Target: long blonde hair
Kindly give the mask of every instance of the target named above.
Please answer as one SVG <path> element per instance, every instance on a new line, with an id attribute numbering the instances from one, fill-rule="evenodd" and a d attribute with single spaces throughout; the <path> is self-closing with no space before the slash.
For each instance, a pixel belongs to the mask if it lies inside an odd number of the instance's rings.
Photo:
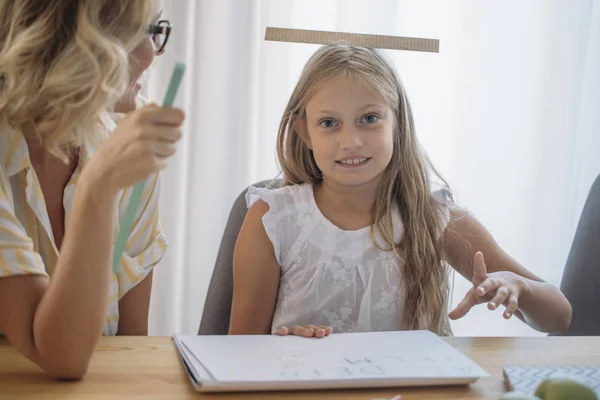
<path id="1" fill-rule="evenodd" d="M 310 151 L 297 129 L 296 124 L 306 118 L 306 104 L 314 93 L 332 79 L 341 75 L 359 79 L 377 91 L 388 103 L 395 115 L 394 146 L 391 160 L 383 175 L 373 212 L 372 239 L 378 230 L 395 253 L 403 259 L 403 274 L 406 289 L 403 310 L 403 319 L 400 323 L 399 329 L 427 329 L 442 335 L 451 334 L 447 313 L 449 294 L 449 278 L 447 266 L 442 260 L 443 238 L 441 212 L 438 204 L 431 195 L 429 174 L 433 172 L 439 176 L 422 150 L 416 137 L 411 109 L 404 89 L 393 67 L 376 50 L 346 45 L 328 45 L 319 49 L 308 61 L 286 107 L 279 129 L 277 146 L 279 162 L 282 168 L 284 185 L 321 182 L 322 175 Z M 404 235 L 398 244 L 393 241 L 392 210 L 396 203 L 404 225 Z"/>
<path id="2" fill-rule="evenodd" d="M 106 132 L 105 125 L 111 109 L 127 88 L 129 68 L 128 54 L 142 41 L 156 13 L 155 0 L 0 0 L 0 124 L 21 132 L 27 137 L 39 139 L 47 150 L 65 160 L 67 147 L 79 147 L 90 141 L 99 142 Z"/>

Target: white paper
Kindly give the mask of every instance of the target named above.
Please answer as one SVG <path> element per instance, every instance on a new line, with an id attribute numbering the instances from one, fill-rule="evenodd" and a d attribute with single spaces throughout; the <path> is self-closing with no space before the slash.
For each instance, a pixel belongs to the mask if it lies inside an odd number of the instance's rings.
<path id="1" fill-rule="evenodd" d="M 253 383 L 260 389 L 260 383 L 278 383 L 284 386 L 291 382 L 314 382 L 319 387 L 327 387 L 327 382 L 336 382 L 335 387 L 356 386 L 357 381 L 379 382 L 389 386 L 395 382 L 399 386 L 408 382 L 450 384 L 454 381 L 461 383 L 475 380 L 480 377 L 489 376 L 478 365 L 431 332 L 425 331 L 402 331 L 370 333 L 334 334 L 324 339 L 310 339 L 291 336 L 284 337 L 270 336 L 176 336 L 179 349 L 185 353 L 197 380 L 212 384 Z"/>

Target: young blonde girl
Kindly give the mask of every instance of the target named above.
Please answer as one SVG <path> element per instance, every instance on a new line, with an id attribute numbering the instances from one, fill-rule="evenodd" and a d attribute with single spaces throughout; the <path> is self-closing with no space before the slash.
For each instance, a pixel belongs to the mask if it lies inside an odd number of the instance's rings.
<path id="1" fill-rule="evenodd" d="M 566 329 L 571 319 L 570 305 L 561 292 L 521 266 L 501 249 L 482 225 L 470 213 L 452 203 L 450 192 L 445 184 L 434 187 L 429 175 L 437 175 L 418 144 L 409 102 L 397 74 L 381 54 L 371 49 L 342 45 L 330 45 L 319 49 L 308 62 L 285 110 L 278 134 L 278 153 L 283 172 L 283 187 L 275 189 L 250 189 L 247 196 L 250 207 L 239 236 L 234 255 L 234 289 L 230 334 L 292 334 L 310 337 L 322 337 L 334 332 L 376 331 L 402 329 L 427 329 L 441 335 L 451 335 L 449 319 L 462 318 L 475 304 L 487 302 L 490 309 L 505 305 L 504 318 L 516 316 L 541 332 L 554 332 Z M 458 307 L 449 313 L 449 265 L 474 284 Z"/>
<path id="2" fill-rule="evenodd" d="M 167 245 L 158 217 L 159 171 L 174 152 L 184 117 L 180 109 L 149 106 L 135 110 L 142 74 L 163 50 L 170 27 L 166 21 L 158 22 L 159 11 L 153 0 L 4 0 L 0 2 L 0 330 L 15 348 L 53 377 L 74 379 L 83 377 L 100 334 L 142 335 L 147 333 L 148 310 L 153 268 L 162 257 Z M 115 236 L 131 195 L 131 186 L 146 179 L 145 189 L 119 266 L 113 274 L 111 262 Z M 127 115 L 116 127 L 115 113 Z"/>

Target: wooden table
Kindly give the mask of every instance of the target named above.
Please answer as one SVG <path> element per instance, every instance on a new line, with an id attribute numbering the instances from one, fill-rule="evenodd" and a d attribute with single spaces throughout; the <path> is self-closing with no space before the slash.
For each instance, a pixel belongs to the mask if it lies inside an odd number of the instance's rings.
<path id="1" fill-rule="evenodd" d="M 195 392 L 184 371 L 170 338 L 166 337 L 103 337 L 92 360 L 87 376 L 81 382 L 57 382 L 48 378 L 34 365 L 18 354 L 4 339 L 0 339 L 0 399 L 14 399 L 18 398 L 47 399 L 192 399 L 323 399 L 327 400 L 389 398 L 398 393 L 402 394 L 404 399 L 496 399 L 506 390 L 501 369 L 506 364 L 536 365 L 557 364 L 600 365 L 600 337 L 588 338 L 561 338 L 557 337 L 519 338 L 446 338 L 449 343 L 470 357 L 487 371 L 492 376 L 468 386 L 433 388 L 402 388 L 394 390 L 331 391 L 327 392 L 222 394 L 203 395 Z"/>

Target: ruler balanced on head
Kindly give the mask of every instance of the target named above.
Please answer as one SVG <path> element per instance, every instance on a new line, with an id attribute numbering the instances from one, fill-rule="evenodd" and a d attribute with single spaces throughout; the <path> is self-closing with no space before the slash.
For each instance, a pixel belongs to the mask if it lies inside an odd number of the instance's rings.
<path id="1" fill-rule="evenodd" d="M 265 37 L 266 41 L 286 42 L 327 45 L 334 44 L 344 44 L 365 47 L 383 49 L 413 51 L 439 53 L 439 39 L 433 39 L 368 34 L 307 30 L 267 27 Z"/>

